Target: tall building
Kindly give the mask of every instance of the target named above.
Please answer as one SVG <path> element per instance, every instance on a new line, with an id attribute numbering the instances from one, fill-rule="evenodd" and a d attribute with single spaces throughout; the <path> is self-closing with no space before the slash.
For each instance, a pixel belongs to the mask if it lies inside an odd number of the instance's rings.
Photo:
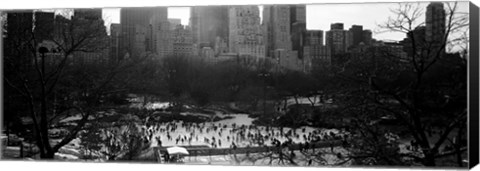
<path id="1" fill-rule="evenodd" d="M 171 25 L 168 19 L 168 7 L 155 7 L 152 11 L 152 16 L 149 22 L 150 23 L 149 28 L 148 43 L 147 50 L 157 55 L 157 57 L 161 59 L 161 58 L 169 56 L 173 53 L 173 49 L 172 34 Z"/>
<path id="2" fill-rule="evenodd" d="M 309 30 L 304 33 L 304 45 L 308 46 L 309 45 L 323 45 L 323 31 L 321 30 Z"/>
<path id="3" fill-rule="evenodd" d="M 263 25 L 265 30 L 266 36 L 266 44 L 267 56 L 276 58 L 274 55 L 274 51 L 277 50 L 282 49 L 288 52 L 292 50 L 292 44 L 290 34 L 290 6 L 284 5 L 265 5 L 263 11 Z"/>
<path id="4" fill-rule="evenodd" d="M 290 32 L 292 45 L 292 50 L 298 52 L 298 58 L 303 59 L 303 34 L 306 30 L 306 5 L 291 5 L 290 8 L 290 12 L 291 34 Z"/>
<path id="5" fill-rule="evenodd" d="M 368 30 L 363 30 L 363 43 L 366 45 L 371 45 L 372 41 L 372 31 L 367 29 Z"/>
<path id="6" fill-rule="evenodd" d="M 415 28 L 415 30 L 411 31 L 406 34 L 408 36 L 400 43 L 403 44 L 404 51 L 406 52 L 408 56 L 413 56 L 414 53 L 418 55 L 419 55 L 422 53 L 423 53 L 425 47 L 427 47 L 426 44 L 425 39 L 426 41 L 426 27 L 424 26 L 419 27 Z M 415 46 L 412 45 L 416 44 L 415 45 Z M 411 42 L 414 41 L 416 42 Z"/>
<path id="7" fill-rule="evenodd" d="M 312 66 L 312 67 L 316 67 L 320 65 L 326 64 L 330 64 L 331 62 L 331 53 L 328 47 L 323 44 L 323 31 L 321 30 L 307 30 L 304 35 L 305 40 L 303 49 L 304 53 L 304 58 L 309 59 L 311 60 Z"/>
<path id="8" fill-rule="evenodd" d="M 326 45 L 330 47 L 331 49 L 331 54 L 333 55 L 345 53 L 347 51 L 348 39 L 348 31 L 344 30 L 343 25 L 343 23 L 332 23 L 331 26 L 330 30 L 326 32 Z"/>
<path id="9" fill-rule="evenodd" d="M 121 36 L 120 37 L 120 57 L 123 58 L 127 53 L 131 57 L 137 58 L 146 53 L 147 47 L 147 43 L 145 39 L 140 39 L 139 36 L 144 35 L 149 25 L 152 14 L 152 11 L 148 8 L 122 8 L 120 11 Z M 142 41 L 144 42 L 137 42 Z"/>
<path id="10" fill-rule="evenodd" d="M 437 48 L 441 48 L 445 35 L 445 22 L 446 16 L 443 3 L 441 2 L 431 2 L 427 7 L 426 16 L 425 23 L 426 21 L 425 30 L 425 40 L 434 47 Z"/>
<path id="11" fill-rule="evenodd" d="M 332 23 L 330 27 L 331 30 L 343 30 L 344 28 L 344 24 L 342 23 Z"/>
<path id="12" fill-rule="evenodd" d="M 34 13 L 34 17 L 35 23 L 34 21 L 35 28 L 34 26 L 35 37 L 39 40 L 49 40 L 53 39 L 54 25 L 54 21 L 55 17 L 53 12 L 38 12 L 38 11 Z"/>
<path id="13" fill-rule="evenodd" d="M 259 8 L 256 6 L 235 6 L 229 8 L 229 16 L 228 14 L 229 22 L 229 44 L 228 42 L 230 52 L 239 54 L 240 56 L 244 55 L 249 56 L 253 56 L 258 58 L 265 57 L 266 50 L 265 45 L 262 28 L 260 24 Z"/>
<path id="14" fill-rule="evenodd" d="M 173 56 L 175 56 L 190 57 L 193 53 L 193 39 L 191 31 L 191 28 L 183 26 L 184 25 L 177 25 L 172 34 L 173 44 Z"/>
<path id="15" fill-rule="evenodd" d="M 19 63 L 32 63 L 31 59 L 32 53 L 25 53 L 31 51 L 29 50 L 30 46 L 24 42 L 32 39 L 31 34 L 29 34 L 33 28 L 33 11 L 16 11 L 14 12 L 7 12 L 6 29 L 6 36 L 3 49 L 4 49 L 4 55 L 8 57 L 15 57 Z"/>
<path id="16" fill-rule="evenodd" d="M 198 47 L 198 49 L 202 49 L 204 47 L 208 47 L 215 48 L 215 42 L 218 37 L 228 43 L 229 33 L 229 21 L 228 6 L 196 6 L 191 8 L 190 17 L 190 25 L 192 29 L 193 41 Z"/>
<path id="17" fill-rule="evenodd" d="M 75 9 L 74 12 L 74 17 L 87 19 L 90 20 L 103 20 L 102 17 L 102 9 L 100 8 L 96 9 Z"/>
<path id="18" fill-rule="evenodd" d="M 117 61 L 119 57 L 120 53 L 119 52 L 120 49 L 119 48 L 120 43 L 119 42 L 121 31 L 120 32 L 121 26 L 120 24 L 112 23 L 110 26 L 110 61 L 113 62 Z"/>
<path id="19" fill-rule="evenodd" d="M 33 64 L 32 58 L 33 54 L 30 52 L 33 50 L 37 51 L 43 41 L 48 41 L 52 44 L 55 44 L 51 41 L 53 38 L 55 27 L 55 18 L 53 12 L 27 11 L 23 11 L 7 12 L 6 17 L 6 30 L 4 48 L 3 46 L 5 56 L 14 57 L 16 58 L 15 62 L 26 64 Z M 49 52 L 58 51 L 55 46 L 49 46 L 48 48 Z M 29 44 L 33 43 L 32 39 L 35 39 L 36 44 Z"/>
<path id="20" fill-rule="evenodd" d="M 363 42 L 363 26 L 359 25 L 352 25 L 350 29 L 349 30 L 350 34 L 351 32 L 352 40 L 352 46 L 356 46 L 361 42 Z"/>
<path id="21" fill-rule="evenodd" d="M 306 5 L 291 5 L 290 8 L 290 24 L 297 23 L 306 23 Z"/>

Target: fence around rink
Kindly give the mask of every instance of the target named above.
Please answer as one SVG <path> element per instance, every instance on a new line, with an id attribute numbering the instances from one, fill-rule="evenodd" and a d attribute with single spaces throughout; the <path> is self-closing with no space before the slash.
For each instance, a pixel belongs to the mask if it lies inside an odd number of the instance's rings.
<path id="1" fill-rule="evenodd" d="M 272 146 L 252 147 L 238 147 L 234 150 L 231 148 L 211 148 L 207 146 L 178 146 L 183 147 L 187 149 L 189 153 L 188 157 L 189 156 L 206 156 L 223 155 L 236 154 L 255 153 L 259 153 L 271 151 L 278 149 L 279 147 Z M 309 149 L 326 148 L 339 146 L 343 145 L 341 140 L 332 140 L 330 141 L 326 141 L 311 143 L 308 148 Z M 166 153 L 167 151 L 166 149 L 170 147 L 170 146 L 166 147 L 153 147 L 156 155 L 157 161 L 161 161 L 162 154 Z M 288 146 L 288 149 L 295 151 L 300 150 L 301 146 L 300 144 L 293 144 Z"/>

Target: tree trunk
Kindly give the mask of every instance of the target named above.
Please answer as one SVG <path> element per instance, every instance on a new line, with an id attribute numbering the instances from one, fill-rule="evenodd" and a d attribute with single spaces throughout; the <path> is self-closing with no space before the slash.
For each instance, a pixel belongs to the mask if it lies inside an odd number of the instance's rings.
<path id="1" fill-rule="evenodd" d="M 425 162 L 423 162 L 425 166 L 436 166 L 435 157 L 435 155 L 433 153 L 429 152 L 426 155 L 425 153 L 424 161 Z"/>
<path id="2" fill-rule="evenodd" d="M 52 151 L 48 151 L 42 159 L 54 159 L 54 155 L 56 153 Z"/>

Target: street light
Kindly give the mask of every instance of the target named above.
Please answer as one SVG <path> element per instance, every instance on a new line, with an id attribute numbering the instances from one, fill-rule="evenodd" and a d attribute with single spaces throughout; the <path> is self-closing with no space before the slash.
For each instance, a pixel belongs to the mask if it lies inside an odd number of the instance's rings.
<path id="1" fill-rule="evenodd" d="M 39 48 L 38 51 L 40 53 L 42 62 L 42 74 L 46 73 L 45 72 L 45 53 L 49 52 L 48 48 L 42 46 L 42 47 Z"/>

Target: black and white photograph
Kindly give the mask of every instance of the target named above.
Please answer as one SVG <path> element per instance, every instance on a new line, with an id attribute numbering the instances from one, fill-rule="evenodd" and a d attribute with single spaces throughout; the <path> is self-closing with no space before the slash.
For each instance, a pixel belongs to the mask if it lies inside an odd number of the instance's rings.
<path id="1" fill-rule="evenodd" d="M 477 146 L 473 154 L 478 155 L 478 144 L 469 144 L 469 103 L 469 63 L 471 58 L 478 58 L 478 47 L 470 46 L 470 9 L 472 4 L 468 1 L 398 2 L 279 4 L 115 7 L 99 8 L 0 9 L 1 60 L 2 70 L 1 138 L 0 159 L 8 161 L 53 161 L 99 163 L 140 163 L 174 165 L 265 166 L 324 167 L 368 167 L 469 169 L 471 164 L 469 146 Z M 477 49 L 477 56 L 471 56 L 471 48 Z M 475 107 L 478 123 L 478 100 Z"/>

